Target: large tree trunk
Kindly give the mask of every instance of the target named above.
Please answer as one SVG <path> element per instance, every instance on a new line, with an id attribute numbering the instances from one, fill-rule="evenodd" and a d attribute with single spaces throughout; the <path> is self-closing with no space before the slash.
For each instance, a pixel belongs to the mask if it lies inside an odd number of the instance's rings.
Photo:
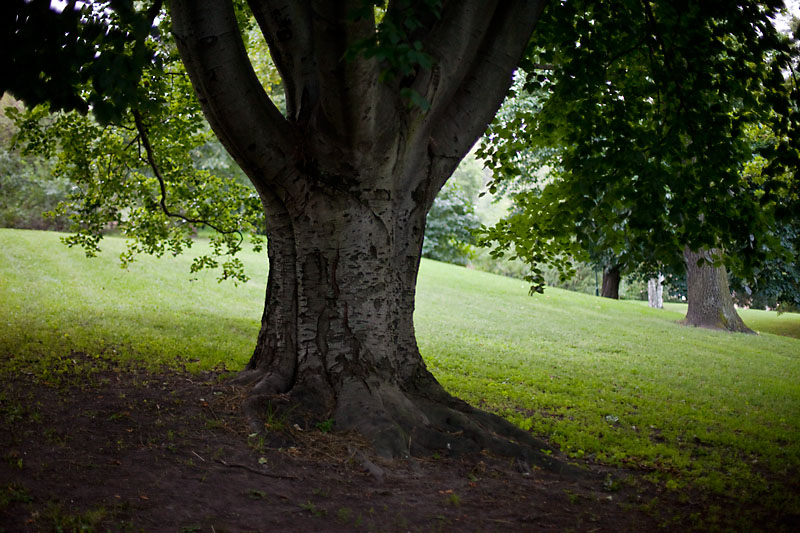
<path id="1" fill-rule="evenodd" d="M 350 45 L 375 33 L 374 21 L 347 19 L 359 2 L 272 2 L 251 0 L 250 4 L 285 82 L 288 116 L 281 116 L 261 89 L 244 52 L 231 6 L 226 2 L 202 3 L 171 1 L 176 42 L 212 128 L 256 186 L 265 208 L 270 263 L 265 309 L 256 348 L 239 381 L 253 384 L 250 407 L 288 398 L 297 412 L 313 421 L 333 418 L 338 429 L 354 429 L 370 439 L 379 453 L 393 457 L 433 450 L 478 450 L 486 447 L 504 454 L 537 456 L 540 464 L 558 464 L 539 450 L 548 448 L 517 427 L 448 395 L 428 371 L 417 348 L 413 323 L 414 301 L 426 216 L 440 188 L 487 125 L 510 85 L 512 71 L 523 51 L 541 7 L 540 2 L 470 0 L 445 2 L 441 17 L 422 17 L 431 27 L 420 30 L 419 39 L 434 57 L 434 66 L 401 79 L 381 81 L 384 68 L 373 56 L 342 60 Z M 428 110 L 408 105 L 402 96 L 409 87 L 431 103 Z"/>
<path id="2" fill-rule="evenodd" d="M 619 299 L 619 288 L 621 280 L 621 273 L 619 265 L 611 265 L 603 269 L 603 274 L 601 290 L 601 296 L 606 298 Z"/>
<path id="3" fill-rule="evenodd" d="M 709 262 L 720 253 L 716 249 L 692 251 L 687 247 L 684 251 L 687 271 L 687 291 L 688 311 L 684 322 L 688 325 L 738 332 L 754 333 L 744 323 L 736 311 L 729 287 L 727 273 L 724 266 L 715 267 Z"/>
<path id="4" fill-rule="evenodd" d="M 268 229 L 271 259 L 266 306 L 256 351 L 239 380 L 254 383 L 252 405 L 258 407 L 284 393 L 293 401 L 294 414 L 316 421 L 334 417 L 338 429 L 355 429 L 370 439 L 378 452 L 390 457 L 424 453 L 437 449 L 472 451 L 489 448 L 517 455 L 525 452 L 521 444 L 534 442 L 527 434 L 488 414 L 476 410 L 446 393 L 426 368 L 417 347 L 413 325 L 414 298 L 424 227 L 424 209 L 417 207 L 409 192 L 403 201 L 391 202 L 377 194 L 374 200 L 359 199 L 331 189 L 304 200 L 304 210 L 296 216 L 285 215 L 294 239 L 285 243 L 287 232 L 273 226 Z M 394 218 L 409 221 L 393 227 L 384 220 Z M 496 432 L 515 436 L 516 443 L 495 436 Z"/>

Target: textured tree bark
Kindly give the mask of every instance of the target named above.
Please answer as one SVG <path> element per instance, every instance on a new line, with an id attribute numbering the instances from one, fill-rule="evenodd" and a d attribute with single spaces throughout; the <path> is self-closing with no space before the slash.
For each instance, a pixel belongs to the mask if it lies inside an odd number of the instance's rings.
<path id="1" fill-rule="evenodd" d="M 498 417 L 478 410 L 447 394 L 426 368 L 417 347 L 413 323 L 414 299 L 426 217 L 436 194 L 493 117 L 511 82 L 511 74 L 527 43 L 543 2 L 468 0 L 444 2 L 441 17 L 430 17 L 415 37 L 433 57 L 433 67 L 396 80 L 381 81 L 384 68 L 373 56 L 342 60 L 349 45 L 375 33 L 375 20 L 352 21 L 347 17 L 360 2 L 249 1 L 286 87 L 287 117 L 280 115 L 259 84 L 247 59 L 230 2 L 171 1 L 175 39 L 210 125 L 259 191 L 266 213 L 270 268 L 262 325 L 254 354 L 238 381 L 252 384 L 251 409 L 287 397 L 310 421 L 334 418 L 337 429 L 354 429 L 370 439 L 379 453 L 394 457 L 439 450 L 464 451 L 484 448 L 554 466 L 561 464 L 539 451 L 550 448 Z M 410 88 L 431 103 L 428 110 L 408 105 L 401 95 Z"/>
<path id="2" fill-rule="evenodd" d="M 601 296 L 606 298 L 619 299 L 619 289 L 621 278 L 620 266 L 616 265 L 614 265 L 604 268 L 601 289 Z"/>
<path id="3" fill-rule="evenodd" d="M 724 266 L 716 267 L 709 263 L 720 252 L 714 249 L 708 250 L 691 251 L 688 247 L 683 251 L 687 269 L 687 292 L 688 310 L 684 323 L 691 326 L 725 330 L 733 332 L 754 333 L 751 329 L 746 326 L 736 311 L 729 287 L 727 273 Z"/>
<path id="4" fill-rule="evenodd" d="M 663 309 L 663 286 L 664 276 L 660 274 L 655 278 L 650 278 L 648 281 L 648 304 L 650 308 Z"/>

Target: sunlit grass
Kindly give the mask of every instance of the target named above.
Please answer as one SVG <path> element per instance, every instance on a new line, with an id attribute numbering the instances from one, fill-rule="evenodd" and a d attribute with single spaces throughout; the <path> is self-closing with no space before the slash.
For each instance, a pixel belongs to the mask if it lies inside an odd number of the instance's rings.
<path id="1" fill-rule="evenodd" d="M 800 314 L 796 313 L 786 313 L 766 312 L 761 310 L 743 309 L 736 310 L 749 327 L 757 333 L 768 333 L 800 339 Z M 682 315 L 686 315 L 687 304 L 671 303 L 665 303 L 665 309 L 681 313 Z"/>
<path id="2" fill-rule="evenodd" d="M 741 316 L 759 335 L 730 334 L 679 325 L 686 307 L 669 303 L 664 311 L 651 309 L 641 302 L 615 301 L 552 289 L 530 298 L 524 282 L 424 260 L 420 271 L 415 326 L 421 350 L 430 369 L 450 391 L 468 401 L 500 413 L 556 445 L 572 458 L 588 458 L 644 470 L 671 489 L 690 486 L 776 509 L 800 511 L 796 490 L 800 459 L 800 339 L 772 334 L 798 335 L 800 316 L 747 310 Z M 63 247 L 53 233 L 0 230 L 0 371 L 43 371 L 57 359 L 74 351 L 144 361 L 154 365 L 186 365 L 189 369 L 241 368 L 249 357 L 257 335 L 263 303 L 266 272 L 266 254 L 242 254 L 252 280 L 244 285 L 218 284 L 213 273 L 189 275 L 190 257 L 142 258 L 126 272 L 119 268 L 117 256 L 124 246 L 120 239 L 107 239 L 102 256 L 87 260 L 80 250 Z"/>
<path id="3" fill-rule="evenodd" d="M 418 295 L 417 330 L 420 345 L 430 368 L 450 391 L 470 402 L 495 410 L 526 428 L 560 446 L 568 455 L 650 470 L 674 489 L 689 484 L 746 500 L 774 498 L 773 505 L 800 509 L 797 495 L 775 489 L 766 479 L 774 474 L 787 477 L 800 469 L 800 340 L 764 332 L 788 329 L 784 324 L 797 324 L 797 315 L 749 311 L 742 315 L 761 335 L 732 334 L 680 325 L 686 305 L 655 310 L 640 302 L 616 301 L 547 288 L 544 295 L 529 297 L 522 282 L 430 262 L 423 265 Z"/>
<path id="4" fill-rule="evenodd" d="M 93 354 L 114 354 L 123 359 L 139 359 L 153 365 L 174 364 L 177 357 L 190 368 L 210 368 L 223 364 L 234 369 L 242 367 L 249 358 L 262 313 L 266 275 L 266 255 L 244 254 L 243 258 L 252 279 L 236 288 L 230 283 L 217 284 L 214 272 L 190 275 L 191 256 L 165 257 L 158 259 L 144 257 L 126 270 L 120 269 L 119 254 L 124 250 L 124 240 L 109 237 L 101 245 L 103 251 L 98 257 L 87 259 L 81 249 L 62 246 L 57 233 L 0 230 L 0 301 L 1 317 L 0 352 L 33 361 L 41 356 L 76 351 Z M 195 247 L 201 248 L 206 244 L 200 241 Z"/>

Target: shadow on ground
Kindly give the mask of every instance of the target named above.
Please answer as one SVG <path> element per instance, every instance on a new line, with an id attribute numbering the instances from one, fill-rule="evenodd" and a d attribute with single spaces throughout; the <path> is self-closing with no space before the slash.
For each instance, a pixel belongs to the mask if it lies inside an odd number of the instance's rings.
<path id="1" fill-rule="evenodd" d="M 285 442 L 281 448 L 274 447 L 276 440 L 249 436 L 239 409 L 242 391 L 223 384 L 227 375 L 218 371 L 197 375 L 173 370 L 151 371 L 134 367 L 118 368 L 108 361 L 73 353 L 66 360 L 67 366 L 45 379 L 24 373 L 5 377 L 0 402 L 0 531 L 237 531 L 617 531 L 686 530 L 686 517 L 698 511 L 689 503 L 672 502 L 636 473 L 588 465 L 594 475 L 576 482 L 545 471 L 530 471 L 513 461 L 483 455 L 457 458 L 430 458 L 387 463 L 370 456 L 368 448 L 354 438 L 311 429 L 281 427 L 281 420 L 268 421 Z"/>

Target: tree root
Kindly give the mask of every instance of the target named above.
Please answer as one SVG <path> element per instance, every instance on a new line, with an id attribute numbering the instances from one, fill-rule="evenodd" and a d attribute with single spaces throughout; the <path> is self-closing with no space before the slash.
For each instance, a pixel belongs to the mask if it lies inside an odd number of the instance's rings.
<path id="1" fill-rule="evenodd" d="M 487 451 L 496 455 L 515 458 L 528 465 L 578 478 L 586 475 L 584 471 L 570 464 L 551 446 L 497 415 L 476 408 L 450 395 L 432 377 L 416 380 L 411 390 L 403 390 L 398 385 L 375 379 L 366 380 L 352 379 L 344 383 L 330 401 L 320 401 L 319 391 L 312 387 L 297 385 L 286 393 L 277 393 L 273 374 L 247 370 L 236 382 L 254 384 L 243 407 L 253 433 L 265 433 L 265 415 L 284 417 L 284 424 L 299 423 L 309 429 L 316 423 L 333 418 L 337 430 L 358 432 L 369 441 L 378 456 L 387 459 L 429 456 L 433 454 L 456 456 Z"/>

